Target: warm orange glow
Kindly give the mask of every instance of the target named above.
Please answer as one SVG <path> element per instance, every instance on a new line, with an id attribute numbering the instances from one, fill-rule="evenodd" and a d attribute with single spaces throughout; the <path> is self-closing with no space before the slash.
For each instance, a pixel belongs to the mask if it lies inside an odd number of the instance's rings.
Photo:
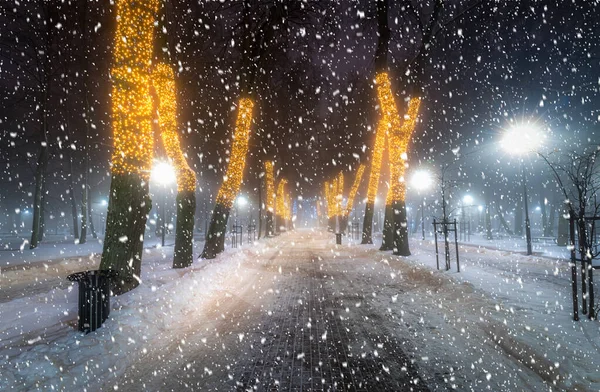
<path id="1" fill-rule="evenodd" d="M 410 100 L 407 114 L 404 116 L 404 120 L 401 127 L 395 129 L 391 132 L 391 136 L 389 140 L 390 156 L 390 190 L 387 198 L 386 203 L 391 203 L 398 200 L 405 200 L 406 189 L 405 176 L 407 166 L 406 162 L 408 146 L 412 133 L 415 128 L 421 101 L 418 97 Z"/>
<path id="2" fill-rule="evenodd" d="M 177 130 L 176 95 L 174 73 L 171 67 L 163 63 L 159 63 L 155 68 L 153 75 L 153 85 L 156 91 L 158 102 L 158 119 L 161 136 L 167 155 L 174 165 L 176 171 L 178 188 L 178 192 L 187 191 L 195 192 L 195 174 L 188 165 L 181 148 Z"/>
<path id="3" fill-rule="evenodd" d="M 275 210 L 275 205 L 276 197 L 274 179 L 274 166 L 272 161 L 265 161 L 265 177 L 266 199 L 266 206 L 268 212 L 269 210 L 272 214 Z"/>
<path id="4" fill-rule="evenodd" d="M 335 216 L 341 216 L 342 214 L 343 195 L 344 185 L 344 176 L 342 171 L 340 171 L 336 179 L 335 184 L 335 192 L 334 196 L 335 208 Z"/>
<path id="5" fill-rule="evenodd" d="M 285 217 L 286 211 L 285 213 L 286 208 L 285 191 L 287 181 L 284 177 L 284 179 L 281 179 L 279 183 L 277 188 L 276 205 L 276 214 L 280 216 Z"/>
<path id="6" fill-rule="evenodd" d="M 348 216 L 352 210 L 355 198 L 362 179 L 365 169 L 365 165 L 361 164 L 358 169 L 351 189 L 349 194 L 347 203 L 345 211 L 345 216 Z"/>
<path id="7" fill-rule="evenodd" d="M 233 136 L 233 142 L 227 170 L 224 180 L 217 197 L 217 203 L 224 205 L 227 208 L 231 208 L 235 198 L 239 191 L 242 182 L 248 148 L 254 102 L 248 98 L 241 98 L 239 102 L 237 119 Z"/>
<path id="8" fill-rule="evenodd" d="M 140 0 L 136 2 L 119 0 L 116 7 L 117 23 L 114 44 L 114 65 L 111 72 L 113 82 L 112 91 L 112 113 L 114 150 L 112 156 L 112 172 L 118 174 L 136 173 L 147 180 L 150 174 L 153 153 L 152 116 L 152 101 L 149 89 L 150 83 L 149 75 L 152 57 L 154 36 L 154 23 L 159 6 L 161 2 L 157 0 Z"/>

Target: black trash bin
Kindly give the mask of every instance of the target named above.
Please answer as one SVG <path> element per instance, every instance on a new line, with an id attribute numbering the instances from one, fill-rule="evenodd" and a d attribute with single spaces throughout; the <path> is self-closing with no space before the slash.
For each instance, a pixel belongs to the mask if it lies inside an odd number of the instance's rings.
<path id="1" fill-rule="evenodd" d="M 79 331 L 88 333 L 94 331 L 99 328 L 108 317 L 110 310 L 110 287 L 111 279 L 117 276 L 116 271 L 108 270 L 92 270 L 90 271 L 83 271 L 69 275 L 67 279 L 74 282 L 78 282 L 79 290 L 78 308 L 79 316 L 78 327 Z"/>
<path id="2" fill-rule="evenodd" d="M 336 233 L 336 243 L 337 245 L 341 245 L 342 243 L 342 234 L 340 233 Z"/>

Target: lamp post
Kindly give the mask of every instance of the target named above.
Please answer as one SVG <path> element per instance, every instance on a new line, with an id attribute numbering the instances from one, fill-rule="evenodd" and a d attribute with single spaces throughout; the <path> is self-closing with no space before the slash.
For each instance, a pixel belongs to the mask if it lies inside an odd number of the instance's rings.
<path id="1" fill-rule="evenodd" d="M 166 190 L 167 186 L 173 183 L 176 177 L 175 171 L 172 165 L 167 162 L 163 161 L 156 161 L 152 169 L 151 176 L 151 181 L 155 181 L 163 186 L 161 212 L 162 227 L 161 230 L 161 246 L 164 247 L 165 245 L 166 221 L 165 215 L 166 203 Z"/>
<path id="2" fill-rule="evenodd" d="M 501 144 L 504 149 L 511 154 L 522 155 L 533 150 L 541 142 L 541 137 L 534 126 L 530 124 L 521 124 L 514 127 L 504 134 Z M 522 181 L 524 203 L 527 255 L 532 255 L 532 250 L 531 229 L 529 216 L 528 205 L 527 179 L 522 156 L 520 159 L 520 166 Z"/>
<path id="3" fill-rule="evenodd" d="M 420 192 L 430 187 L 432 182 L 432 178 L 429 172 L 425 170 L 419 170 L 414 173 L 411 183 L 417 188 L 420 194 Z M 421 220 L 422 236 L 422 240 L 425 240 L 425 228 L 424 219 L 425 197 L 423 193 L 421 203 Z"/>
<path id="4" fill-rule="evenodd" d="M 467 211 L 468 215 L 468 219 L 465 215 L 465 208 L 469 208 L 473 205 L 474 200 L 472 196 L 468 194 L 467 194 L 463 197 L 462 204 L 462 218 L 466 225 L 465 226 L 465 236 L 470 242 L 471 228 L 471 213 L 470 209 Z"/>

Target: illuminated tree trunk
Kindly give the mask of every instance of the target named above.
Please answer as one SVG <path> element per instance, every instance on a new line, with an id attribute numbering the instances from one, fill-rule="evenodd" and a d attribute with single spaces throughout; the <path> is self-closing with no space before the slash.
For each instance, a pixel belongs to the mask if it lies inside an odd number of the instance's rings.
<path id="1" fill-rule="evenodd" d="M 281 179 L 277 187 L 276 198 L 275 218 L 276 222 L 276 233 L 280 233 L 286 226 L 286 221 L 285 223 L 286 215 L 285 189 L 287 182 L 286 178 Z"/>
<path id="2" fill-rule="evenodd" d="M 233 144 L 230 159 L 224 181 L 219 191 L 210 224 L 208 235 L 201 258 L 211 259 L 224 250 L 224 245 L 227 222 L 232 207 L 241 185 L 245 164 L 248 147 L 252 117 L 252 112 L 254 104 L 252 100 L 248 98 L 241 98 L 239 103 L 235 131 L 234 129 Z"/>
<path id="3" fill-rule="evenodd" d="M 226 174 L 222 185 L 219 191 L 211 219 L 209 230 L 201 258 L 211 259 L 224 250 L 225 234 L 230 211 L 241 185 L 248 147 L 254 102 L 252 98 L 254 94 L 254 86 L 257 69 L 257 64 L 264 36 L 263 25 L 256 35 L 247 31 L 247 27 L 251 25 L 251 5 L 248 0 L 244 0 L 242 22 L 244 27 L 243 31 L 240 88 L 240 96 L 230 158 Z"/>
<path id="4" fill-rule="evenodd" d="M 387 130 L 387 125 L 384 120 L 380 120 L 377 127 L 375 141 L 373 148 L 366 206 L 363 224 L 362 239 L 361 244 L 372 244 L 372 230 L 374 207 L 374 203 L 378 188 L 380 175 L 382 156 Z M 388 0 L 377 1 L 378 40 L 375 56 L 375 67 L 377 75 L 387 69 L 387 58 L 390 36 L 390 31 L 388 25 Z"/>
<path id="5" fill-rule="evenodd" d="M 274 225 L 274 215 L 276 204 L 276 196 L 274 180 L 274 167 L 272 161 L 265 161 L 265 178 L 266 200 L 266 236 L 269 237 L 273 236 L 275 234 Z"/>
<path id="6" fill-rule="evenodd" d="M 195 195 L 196 185 L 195 174 L 188 165 L 182 150 L 177 130 L 177 107 L 175 77 L 170 65 L 163 63 L 158 63 L 153 73 L 154 105 L 158 110 L 158 127 L 160 131 L 162 141 L 169 159 L 173 163 L 176 172 L 178 192 L 176 200 L 177 206 L 177 217 L 173 264 L 173 268 L 184 268 L 190 266 L 193 262 L 193 234 L 195 219 L 196 199 Z"/>
<path id="7" fill-rule="evenodd" d="M 349 216 L 353 208 L 355 198 L 363 176 L 365 168 L 365 164 L 361 164 L 358 169 L 348 197 L 347 204 L 343 214 L 342 225 L 342 230 L 343 232 L 347 230 Z"/>
<path id="8" fill-rule="evenodd" d="M 144 234 L 147 217 L 151 207 L 148 184 L 153 155 L 152 104 L 150 93 L 149 66 L 152 58 L 154 35 L 154 25 L 160 0 L 142 0 L 135 2 L 120 0 L 117 4 L 117 24 L 114 42 L 114 65 L 112 71 L 113 87 L 112 91 L 113 111 L 114 148 L 112 159 L 112 174 L 104 245 L 100 266 L 100 270 L 113 270 L 118 273 L 111 290 L 116 295 L 124 293 L 136 287 L 140 281 L 140 277 Z"/>
<path id="9" fill-rule="evenodd" d="M 261 240 L 263 221 L 263 188 L 262 179 L 259 180 L 258 193 L 258 233 L 257 240 Z"/>
<path id="10" fill-rule="evenodd" d="M 408 226 L 405 202 L 406 194 L 405 177 L 408 146 L 414 130 L 421 103 L 421 99 L 417 97 L 410 100 L 407 112 L 402 123 L 402 125 L 392 131 L 390 147 L 391 174 L 390 178 L 392 195 L 393 217 L 393 235 L 394 241 L 393 250 L 393 254 L 398 255 L 407 256 L 411 254 L 408 240 Z M 390 86 L 388 99 L 394 102 Z M 398 118 L 398 125 L 400 121 Z"/>

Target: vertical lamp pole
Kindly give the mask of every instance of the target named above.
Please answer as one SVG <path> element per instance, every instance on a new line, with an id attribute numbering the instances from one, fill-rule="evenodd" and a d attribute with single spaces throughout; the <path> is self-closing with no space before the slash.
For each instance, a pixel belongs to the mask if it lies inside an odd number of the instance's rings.
<path id="1" fill-rule="evenodd" d="M 535 126 L 525 123 L 514 127 L 506 132 L 501 142 L 503 148 L 510 153 L 522 155 L 535 149 L 541 142 L 544 136 L 539 133 Z M 521 156 L 520 163 L 523 191 L 525 216 L 527 255 L 532 255 L 531 227 L 530 223 L 528 206 L 527 179 L 523 159 Z"/>
<path id="2" fill-rule="evenodd" d="M 521 159 L 520 163 L 522 175 L 523 191 L 524 203 L 525 221 L 526 239 L 527 251 L 526 255 L 532 255 L 532 248 L 531 229 L 529 215 L 527 185 L 526 187 L 527 180 L 526 173 L 524 167 L 523 160 Z"/>
<path id="3" fill-rule="evenodd" d="M 412 178 L 412 184 L 416 187 L 419 192 L 421 192 L 429 188 L 432 182 L 432 178 L 430 174 L 427 170 L 422 169 L 415 172 Z M 422 236 L 422 240 L 425 240 L 425 229 L 424 216 L 425 200 L 425 196 L 423 193 L 421 204 L 421 220 Z"/>

